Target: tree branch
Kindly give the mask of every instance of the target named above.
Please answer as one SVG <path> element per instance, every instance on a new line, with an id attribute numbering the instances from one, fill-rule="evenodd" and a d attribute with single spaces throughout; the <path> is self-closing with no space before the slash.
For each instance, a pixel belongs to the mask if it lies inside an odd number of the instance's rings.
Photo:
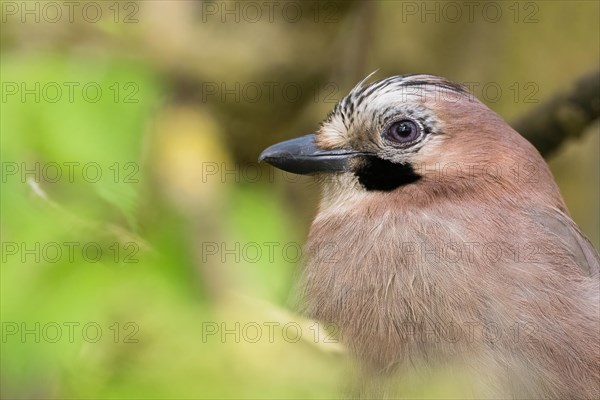
<path id="1" fill-rule="evenodd" d="M 559 148 L 567 139 L 580 137 L 587 126 L 600 116 L 600 70 L 579 77 L 568 90 L 559 93 L 522 116 L 513 123 L 513 127 L 525 137 L 546 157 Z"/>

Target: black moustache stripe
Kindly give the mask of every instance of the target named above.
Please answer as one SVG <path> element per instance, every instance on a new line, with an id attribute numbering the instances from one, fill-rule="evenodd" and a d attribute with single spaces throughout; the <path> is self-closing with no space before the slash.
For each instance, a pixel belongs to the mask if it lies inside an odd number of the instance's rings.
<path id="1" fill-rule="evenodd" d="M 421 179 L 421 176 L 417 174 L 410 164 L 398 164 L 373 156 L 363 158 L 363 160 L 355 172 L 360 184 L 368 191 L 391 191 L 399 187 L 413 183 Z"/>

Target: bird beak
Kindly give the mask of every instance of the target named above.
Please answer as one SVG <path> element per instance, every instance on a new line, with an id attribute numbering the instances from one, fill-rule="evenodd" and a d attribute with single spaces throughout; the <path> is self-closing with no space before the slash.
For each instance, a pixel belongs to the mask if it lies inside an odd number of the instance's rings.
<path id="1" fill-rule="evenodd" d="M 346 149 L 322 150 L 316 146 L 314 133 L 304 136 L 278 143 L 269 147 L 260 154 L 259 161 L 264 161 L 275 167 L 288 172 L 305 175 L 328 172 L 342 172 L 348 170 L 350 160 L 356 156 L 366 154 Z"/>

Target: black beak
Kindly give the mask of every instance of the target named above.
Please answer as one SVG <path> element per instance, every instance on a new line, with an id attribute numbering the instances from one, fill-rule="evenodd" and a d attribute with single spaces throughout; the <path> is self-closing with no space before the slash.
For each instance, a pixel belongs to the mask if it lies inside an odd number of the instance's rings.
<path id="1" fill-rule="evenodd" d="M 326 172 L 342 172 L 348 170 L 350 161 L 354 156 L 366 154 L 347 149 L 323 150 L 317 147 L 315 143 L 315 135 L 312 134 L 278 143 L 269 147 L 260 154 L 259 161 L 264 161 L 276 167 L 285 171 L 297 174 L 312 174 Z"/>

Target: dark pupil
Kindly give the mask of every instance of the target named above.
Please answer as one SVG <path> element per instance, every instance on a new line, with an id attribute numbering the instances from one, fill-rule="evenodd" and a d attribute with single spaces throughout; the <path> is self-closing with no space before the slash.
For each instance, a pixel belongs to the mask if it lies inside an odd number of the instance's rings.
<path id="1" fill-rule="evenodd" d="M 407 123 L 400 123 L 397 129 L 397 133 L 400 137 L 405 138 L 409 137 L 412 133 L 412 126 Z"/>

